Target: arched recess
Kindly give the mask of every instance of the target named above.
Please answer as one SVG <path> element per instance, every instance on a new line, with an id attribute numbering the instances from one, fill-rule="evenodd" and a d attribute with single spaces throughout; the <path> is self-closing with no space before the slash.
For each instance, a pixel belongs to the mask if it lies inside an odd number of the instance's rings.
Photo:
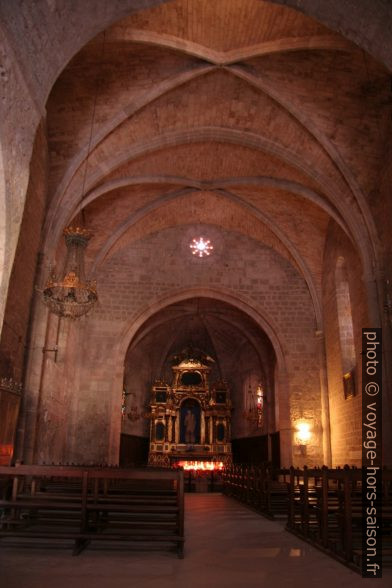
<path id="1" fill-rule="evenodd" d="M 275 355 L 271 343 L 265 334 L 249 316 L 232 306 L 212 298 L 192 298 L 166 307 L 144 323 L 132 341 L 125 358 L 124 384 L 127 394 L 125 405 L 125 417 L 122 424 L 122 435 L 144 438 L 148 437 L 148 425 L 146 420 L 133 418 L 137 407 L 141 404 L 146 405 L 149 400 L 149 392 L 152 382 L 158 378 L 169 384 L 173 381 L 172 359 L 177 353 L 190 345 L 201 350 L 214 360 L 210 364 L 209 381 L 210 385 L 222 380 L 227 380 L 230 386 L 233 409 L 230 431 L 232 441 L 257 436 L 267 440 L 267 436 L 276 432 L 276 416 L 274 398 Z M 261 428 L 243 418 L 251 376 L 253 392 L 261 384 L 268 399 L 265 409 L 265 418 Z M 133 463 L 129 456 L 128 463 Z"/>
<path id="2" fill-rule="evenodd" d="M 207 298 L 226 303 L 241 311 L 253 320 L 256 325 L 266 334 L 270 341 L 276 357 L 275 402 L 275 409 L 277 417 L 277 428 L 280 432 L 281 456 L 281 465 L 289 465 L 292 461 L 290 416 L 289 403 L 289 382 L 286 364 L 284 344 L 281 339 L 277 326 L 269 319 L 263 316 L 252 307 L 251 301 L 247 300 L 245 296 L 234 296 L 218 289 L 206 288 L 180 289 L 170 295 L 162 297 L 152 305 L 148 305 L 124 328 L 114 352 L 116 362 L 112 386 L 112 394 L 113 404 L 111 413 L 112 417 L 110 431 L 110 447 L 109 451 L 111 462 L 116 463 L 118 459 L 121 424 L 119 407 L 121 402 L 118 390 L 122 390 L 124 374 L 124 359 L 130 345 L 144 323 L 156 314 L 172 304 L 185 301 L 192 298 Z"/>

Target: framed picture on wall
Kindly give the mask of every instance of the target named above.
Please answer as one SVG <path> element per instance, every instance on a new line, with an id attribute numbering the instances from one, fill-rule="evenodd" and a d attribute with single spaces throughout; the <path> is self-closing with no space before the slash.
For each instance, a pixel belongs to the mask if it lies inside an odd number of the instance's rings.
<path id="1" fill-rule="evenodd" d="M 155 399 L 157 403 L 166 403 L 167 399 L 167 394 L 166 390 L 157 390 L 155 394 Z"/>
<path id="2" fill-rule="evenodd" d="M 216 403 L 223 404 L 226 402 L 226 391 L 217 391 L 216 394 Z"/>
<path id="3" fill-rule="evenodd" d="M 355 396 L 355 378 L 354 376 L 355 370 L 353 369 L 343 374 L 343 384 L 345 400 L 352 397 Z"/>

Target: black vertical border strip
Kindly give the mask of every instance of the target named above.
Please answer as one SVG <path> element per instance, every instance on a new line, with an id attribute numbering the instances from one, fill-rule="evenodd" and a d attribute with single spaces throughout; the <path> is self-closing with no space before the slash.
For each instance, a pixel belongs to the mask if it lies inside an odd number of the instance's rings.
<path id="1" fill-rule="evenodd" d="M 382 573 L 382 328 L 362 328 L 362 335 L 362 578 L 382 578 Z"/>

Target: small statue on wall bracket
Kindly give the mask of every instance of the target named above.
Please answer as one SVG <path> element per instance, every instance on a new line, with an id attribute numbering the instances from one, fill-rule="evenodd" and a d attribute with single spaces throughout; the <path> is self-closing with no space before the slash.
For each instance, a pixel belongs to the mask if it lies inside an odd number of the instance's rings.
<path id="1" fill-rule="evenodd" d="M 137 406 L 132 406 L 131 405 L 130 410 L 127 414 L 128 419 L 132 422 L 138 421 L 141 417 L 142 415 L 139 413 L 138 408 Z"/>
<path id="2" fill-rule="evenodd" d="M 121 409 L 122 415 L 123 420 L 126 414 L 128 418 L 131 422 L 133 422 L 138 421 L 141 417 L 142 416 L 139 412 L 137 405 L 133 405 L 129 408 L 129 412 L 127 414 L 126 397 L 128 396 L 132 396 L 136 398 L 136 394 L 133 392 L 127 392 L 124 387 L 122 394 L 122 405 Z"/>

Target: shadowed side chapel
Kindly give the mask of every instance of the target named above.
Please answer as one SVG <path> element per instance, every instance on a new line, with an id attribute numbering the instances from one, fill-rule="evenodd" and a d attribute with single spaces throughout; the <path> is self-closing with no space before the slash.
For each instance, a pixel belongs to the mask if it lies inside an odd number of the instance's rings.
<path id="1" fill-rule="evenodd" d="M 180 581 L 191 587 L 205 562 L 201 580 L 212 587 L 300 585 L 308 574 L 321 587 L 344 577 L 347 586 L 357 585 L 365 561 L 362 531 L 364 436 L 378 424 L 371 464 L 386 468 L 383 480 L 375 474 L 384 502 L 384 564 L 392 555 L 392 413 L 391 368 L 392 280 L 391 129 L 392 5 L 382 0 L 110 0 L 3 0 L 0 4 L 0 478 L 7 525 L 0 525 L 0 555 L 10 588 L 44 586 L 38 556 L 58 570 L 50 582 L 59 587 L 70 583 L 69 553 L 24 550 L 21 543 L 37 534 L 44 542 L 56 527 L 57 540 L 75 541 L 77 583 L 97 565 L 84 586 L 123 586 L 133 574 L 139 587 L 156 585 L 152 569 L 162 569 L 161 587 Z M 125 538 L 148 544 L 144 552 L 105 551 L 105 538 L 114 542 Z M 172 561 L 167 553 L 149 550 L 169 538 L 185 561 Z M 229 567 L 215 569 L 222 534 L 225 551 L 233 551 Z M 374 361 L 374 380 L 363 369 L 365 359 Z M 367 417 L 364 408 L 367 393 L 374 405 Z M 377 586 L 389 585 L 388 567 Z"/>

